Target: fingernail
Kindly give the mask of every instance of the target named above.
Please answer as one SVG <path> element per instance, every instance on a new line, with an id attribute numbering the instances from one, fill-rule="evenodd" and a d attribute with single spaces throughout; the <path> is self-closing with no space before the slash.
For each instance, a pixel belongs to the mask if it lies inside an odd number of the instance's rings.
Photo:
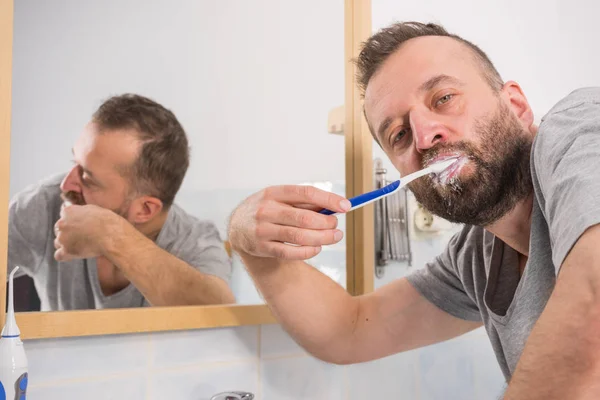
<path id="1" fill-rule="evenodd" d="M 343 211 L 348 211 L 352 207 L 350 201 L 349 201 L 345 199 L 340 202 L 340 207 L 341 207 Z"/>
<path id="2" fill-rule="evenodd" d="M 343 232 L 339 230 L 337 230 L 334 234 L 334 239 L 336 242 L 341 240 L 343 236 Z"/>

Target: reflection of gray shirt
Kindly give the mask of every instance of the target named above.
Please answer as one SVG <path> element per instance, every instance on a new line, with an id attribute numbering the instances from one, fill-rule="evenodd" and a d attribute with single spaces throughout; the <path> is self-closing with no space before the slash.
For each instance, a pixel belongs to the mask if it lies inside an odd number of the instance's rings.
<path id="1" fill-rule="evenodd" d="M 552 292 L 559 269 L 575 242 L 586 229 L 600 222 L 600 88 L 588 88 L 575 91 L 557 104 L 543 119 L 533 145 L 531 166 L 535 197 L 533 207 L 529 257 L 523 276 L 519 279 L 517 252 L 482 228 L 467 226 L 451 240 L 445 252 L 424 268 L 414 273 L 409 280 L 426 298 L 441 309 L 459 318 L 483 322 L 505 378 L 510 379 L 533 327 L 543 310 Z M 589 268 L 589 265 L 581 265 L 577 268 Z"/>
<path id="2" fill-rule="evenodd" d="M 21 266 L 17 274 L 22 271 L 33 278 L 41 303 L 41 311 L 60 310 L 116 308 L 149 306 L 149 304 L 139 291 L 131 284 L 117 293 L 107 296 L 102 293 L 98 278 L 95 259 L 84 259 L 58 263 L 54 258 L 54 238 L 53 228 L 60 216 L 61 203 L 59 186 L 63 176 L 55 176 L 25 189 L 12 200 L 9 207 L 9 228 L 8 267 L 10 272 L 16 265 Z M 231 271 L 231 263 L 217 229 L 212 223 L 198 220 L 174 204 L 169 211 L 167 219 L 156 241 L 157 245 L 202 272 L 217 276 L 229 282 Z"/>

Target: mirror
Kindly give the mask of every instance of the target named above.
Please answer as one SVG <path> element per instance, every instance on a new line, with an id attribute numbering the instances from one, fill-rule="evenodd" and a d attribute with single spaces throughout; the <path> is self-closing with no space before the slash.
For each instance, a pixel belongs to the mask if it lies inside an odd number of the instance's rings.
<path id="1" fill-rule="evenodd" d="M 235 253 L 229 260 L 226 249 L 228 215 L 243 199 L 266 186 L 280 184 L 309 184 L 345 195 L 345 136 L 328 132 L 328 113 L 344 103 L 344 5 L 342 1 L 308 4 L 267 1 L 157 1 L 150 3 L 135 0 L 74 2 L 65 0 L 39 1 L 25 0 L 14 3 L 14 25 L 11 128 L 10 195 L 13 211 L 9 225 L 9 253 L 27 274 L 16 280 L 16 311 L 51 311 L 130 307 L 219 304 L 259 304 L 263 302 Z M 169 109 L 185 131 L 190 149 L 189 167 L 169 211 L 158 192 L 134 181 L 139 149 L 137 133 L 122 133 L 128 126 L 111 127 L 116 111 L 122 112 L 128 102 L 149 100 L 118 97 L 129 92 L 153 100 L 153 110 Z M 68 207 L 66 216 L 72 216 L 72 232 L 103 238 L 87 249 L 89 257 L 72 255 L 76 260 L 57 262 L 54 255 L 54 225 L 60 217 L 62 191 L 81 192 L 86 202 L 104 207 Z M 344 240 L 309 261 L 340 284 L 346 286 L 346 249 Z M 226 282 L 214 296 L 185 296 L 185 287 L 205 288 L 191 284 L 192 279 L 205 280 L 206 276 L 218 276 L 214 282 Z M 105 254 L 109 227 L 90 232 L 115 220 L 129 223 L 121 235 L 110 233 L 125 254 Z M 115 110 L 107 110 L 105 127 L 92 116 L 109 99 L 116 103 Z M 128 217 L 107 218 L 106 208 Z M 344 216 L 340 217 L 340 228 L 345 231 Z M 164 156 L 176 165 L 180 159 Z M 86 178 L 91 187 L 81 189 Z M 232 299 L 222 294 L 231 291 Z M 217 291 L 213 285 L 204 289 Z"/>

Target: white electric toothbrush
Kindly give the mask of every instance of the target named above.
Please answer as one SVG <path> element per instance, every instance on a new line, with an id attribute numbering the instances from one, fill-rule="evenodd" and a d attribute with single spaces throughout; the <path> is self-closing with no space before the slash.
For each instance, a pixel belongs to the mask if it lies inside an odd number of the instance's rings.
<path id="1" fill-rule="evenodd" d="M 394 193 L 414 180 L 423 176 L 430 174 L 439 174 L 457 161 L 459 157 L 456 157 L 435 163 L 423 169 L 408 175 L 384 187 L 349 199 L 352 206 L 348 212 L 364 206 L 373 202 L 377 201 Z M 319 211 L 319 213 L 327 215 L 333 215 L 337 214 L 336 212 L 326 209 Z"/>
<path id="2" fill-rule="evenodd" d="M 5 325 L 1 333 L 0 342 L 0 400 L 25 400 L 28 381 L 28 364 L 23 344 L 20 338 L 20 331 L 16 323 L 14 312 L 14 300 L 13 279 L 15 274 L 19 267 L 17 266 L 11 272 L 9 278 L 9 288 L 8 305 Z"/>

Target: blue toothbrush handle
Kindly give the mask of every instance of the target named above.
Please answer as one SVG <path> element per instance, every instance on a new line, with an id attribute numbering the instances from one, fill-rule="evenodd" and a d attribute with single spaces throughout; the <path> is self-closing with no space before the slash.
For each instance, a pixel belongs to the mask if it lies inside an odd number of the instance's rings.
<path id="1" fill-rule="evenodd" d="M 390 193 L 394 191 L 399 188 L 400 183 L 400 179 L 379 189 L 366 193 L 360 195 L 349 199 L 352 206 L 351 210 L 357 208 L 357 207 L 366 203 L 371 202 Z M 328 215 L 332 215 L 336 213 L 336 212 L 326 209 L 319 211 L 320 214 Z"/>

